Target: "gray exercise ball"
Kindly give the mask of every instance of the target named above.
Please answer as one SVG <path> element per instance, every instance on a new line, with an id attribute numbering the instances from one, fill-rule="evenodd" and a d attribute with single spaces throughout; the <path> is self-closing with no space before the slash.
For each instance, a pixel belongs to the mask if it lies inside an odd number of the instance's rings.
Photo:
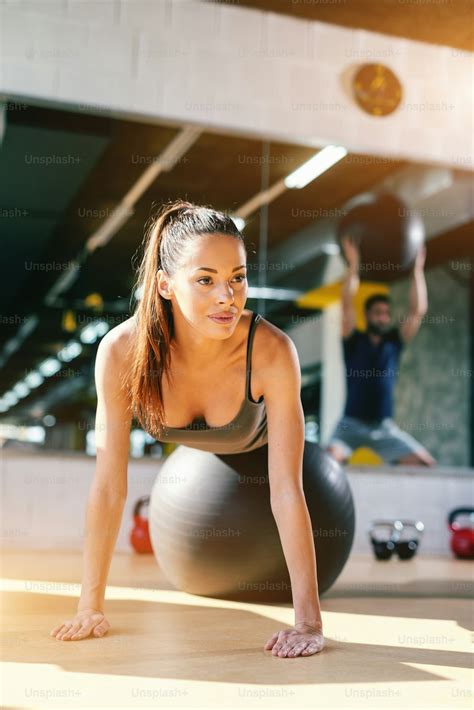
<path id="1" fill-rule="evenodd" d="M 292 601 L 290 580 L 277 526 L 270 505 L 270 490 L 268 476 L 268 445 L 241 454 L 219 455 L 180 445 L 170 454 L 161 467 L 152 491 L 149 509 L 149 526 L 151 542 L 158 564 L 168 581 L 181 590 L 192 594 L 230 599 L 270 601 Z M 314 442 L 305 441 L 303 461 L 303 488 L 311 520 L 316 551 L 319 595 L 328 590 L 342 570 L 350 552 L 354 536 L 355 518 L 353 499 L 345 471 Z"/>

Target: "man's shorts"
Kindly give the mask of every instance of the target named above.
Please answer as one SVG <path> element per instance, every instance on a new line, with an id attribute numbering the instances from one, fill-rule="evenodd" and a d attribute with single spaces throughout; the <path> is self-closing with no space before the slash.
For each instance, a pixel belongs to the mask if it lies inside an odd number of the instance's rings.
<path id="1" fill-rule="evenodd" d="M 386 463 L 395 463 L 406 455 L 426 453 L 426 449 L 412 436 L 400 429 L 393 419 L 387 418 L 378 421 L 368 422 L 352 417 L 344 415 L 338 423 L 327 446 L 336 446 L 342 450 L 348 459 L 354 450 L 360 447 L 368 447 L 380 456 Z"/>

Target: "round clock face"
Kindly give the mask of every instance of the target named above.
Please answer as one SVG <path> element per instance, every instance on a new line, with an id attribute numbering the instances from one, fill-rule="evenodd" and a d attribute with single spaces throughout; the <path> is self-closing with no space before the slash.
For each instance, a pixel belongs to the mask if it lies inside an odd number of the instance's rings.
<path id="1" fill-rule="evenodd" d="M 357 71 L 352 81 L 352 85 L 355 98 L 359 106 L 368 113 L 375 116 L 384 116 L 392 113 L 399 106 L 402 96 L 402 86 L 396 75 L 386 66 L 379 64 L 364 64 Z"/>

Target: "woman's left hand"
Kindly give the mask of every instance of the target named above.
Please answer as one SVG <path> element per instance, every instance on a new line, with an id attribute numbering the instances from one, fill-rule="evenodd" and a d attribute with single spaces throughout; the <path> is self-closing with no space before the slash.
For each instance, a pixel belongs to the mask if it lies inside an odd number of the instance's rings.
<path id="1" fill-rule="evenodd" d="M 267 642 L 264 647 L 265 650 L 272 650 L 272 655 L 280 657 L 295 657 L 300 655 L 305 656 L 311 655 L 317 653 L 323 649 L 325 643 L 322 631 L 322 628 L 312 627 L 305 624 L 296 624 L 293 628 L 275 632 Z"/>

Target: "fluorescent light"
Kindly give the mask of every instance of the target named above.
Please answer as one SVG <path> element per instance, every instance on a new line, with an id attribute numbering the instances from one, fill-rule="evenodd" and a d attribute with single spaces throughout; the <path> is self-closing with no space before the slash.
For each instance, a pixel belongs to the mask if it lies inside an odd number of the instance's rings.
<path id="1" fill-rule="evenodd" d="M 340 250 L 339 246 L 335 243 L 327 242 L 329 243 L 322 244 L 321 249 L 325 254 L 330 255 L 339 255 L 341 250 Z"/>
<path id="2" fill-rule="evenodd" d="M 92 252 L 99 246 L 103 246 L 108 243 L 115 233 L 119 231 L 125 222 L 129 220 L 134 213 L 133 208 L 128 204 L 123 202 L 118 204 L 107 219 L 99 228 L 94 235 L 89 238 L 86 245 L 88 250 Z"/>
<path id="3" fill-rule="evenodd" d="M 2 367 L 10 356 L 15 352 L 33 331 L 39 323 L 39 318 L 35 315 L 33 315 L 28 317 L 26 321 L 19 328 L 15 336 L 5 343 L 2 354 L 0 356 L 0 367 Z"/>
<path id="4" fill-rule="evenodd" d="M 23 398 L 27 396 L 30 392 L 30 388 L 23 382 L 19 382 L 12 388 L 14 393 L 20 398 Z"/>
<path id="5" fill-rule="evenodd" d="M 344 157 L 349 152 L 342 146 L 335 146 L 331 145 L 324 148 L 309 160 L 285 178 L 284 183 L 287 188 L 303 188 L 310 182 L 327 170 Z"/>
<path id="6" fill-rule="evenodd" d="M 248 298 L 258 298 L 272 300 L 292 301 L 304 295 L 305 291 L 290 289 L 261 286 L 249 286 L 247 294 Z"/>
<path id="7" fill-rule="evenodd" d="M 9 424 L 0 424 L 0 435 L 1 437 L 13 439 L 19 441 L 24 441 L 38 443 L 44 443 L 44 428 L 40 426 L 28 426 Z"/>
<path id="8" fill-rule="evenodd" d="M 57 354 L 59 359 L 65 362 L 69 362 L 76 357 L 81 353 L 83 349 L 80 343 L 76 341 L 69 341 Z"/>
<path id="9" fill-rule="evenodd" d="M 48 358 L 39 365 L 39 372 L 46 377 L 53 375 L 61 369 L 62 365 L 60 361 L 55 358 Z"/>
<path id="10" fill-rule="evenodd" d="M 100 337 L 101 337 L 107 333 L 110 328 L 109 324 L 105 321 L 98 321 L 96 324 L 95 328 L 96 330 L 96 334 Z"/>
<path id="11" fill-rule="evenodd" d="M 234 216 L 231 215 L 231 218 L 238 230 L 241 231 L 243 230 L 246 224 L 246 222 L 242 217 Z"/>
<path id="12" fill-rule="evenodd" d="M 93 324 L 90 324 L 83 329 L 80 334 L 80 339 L 83 343 L 88 344 L 92 344 L 97 340 L 97 336 L 95 328 Z"/>
<path id="13" fill-rule="evenodd" d="M 4 395 L 2 399 L 4 403 L 9 404 L 7 405 L 12 406 L 17 403 L 19 399 L 17 395 L 12 391 L 7 391 Z"/>
<path id="14" fill-rule="evenodd" d="M 64 291 L 67 291 L 79 276 L 81 265 L 78 261 L 72 260 L 68 263 L 68 267 L 53 285 L 44 298 L 44 303 L 47 305 L 53 305 L 58 295 Z"/>
<path id="15" fill-rule="evenodd" d="M 98 338 L 103 336 L 110 328 L 109 324 L 106 321 L 98 320 L 90 324 L 81 331 L 80 338 L 83 343 L 90 344 L 95 343 Z"/>
<path id="16" fill-rule="evenodd" d="M 32 370 L 25 378 L 25 383 L 32 389 L 37 387 L 44 382 L 44 377 L 38 372 Z"/>
<path id="17" fill-rule="evenodd" d="M 37 443 L 44 443 L 45 439 L 45 432 L 44 427 L 40 426 L 31 426 L 26 428 L 26 433 L 25 440 L 30 442 Z"/>

